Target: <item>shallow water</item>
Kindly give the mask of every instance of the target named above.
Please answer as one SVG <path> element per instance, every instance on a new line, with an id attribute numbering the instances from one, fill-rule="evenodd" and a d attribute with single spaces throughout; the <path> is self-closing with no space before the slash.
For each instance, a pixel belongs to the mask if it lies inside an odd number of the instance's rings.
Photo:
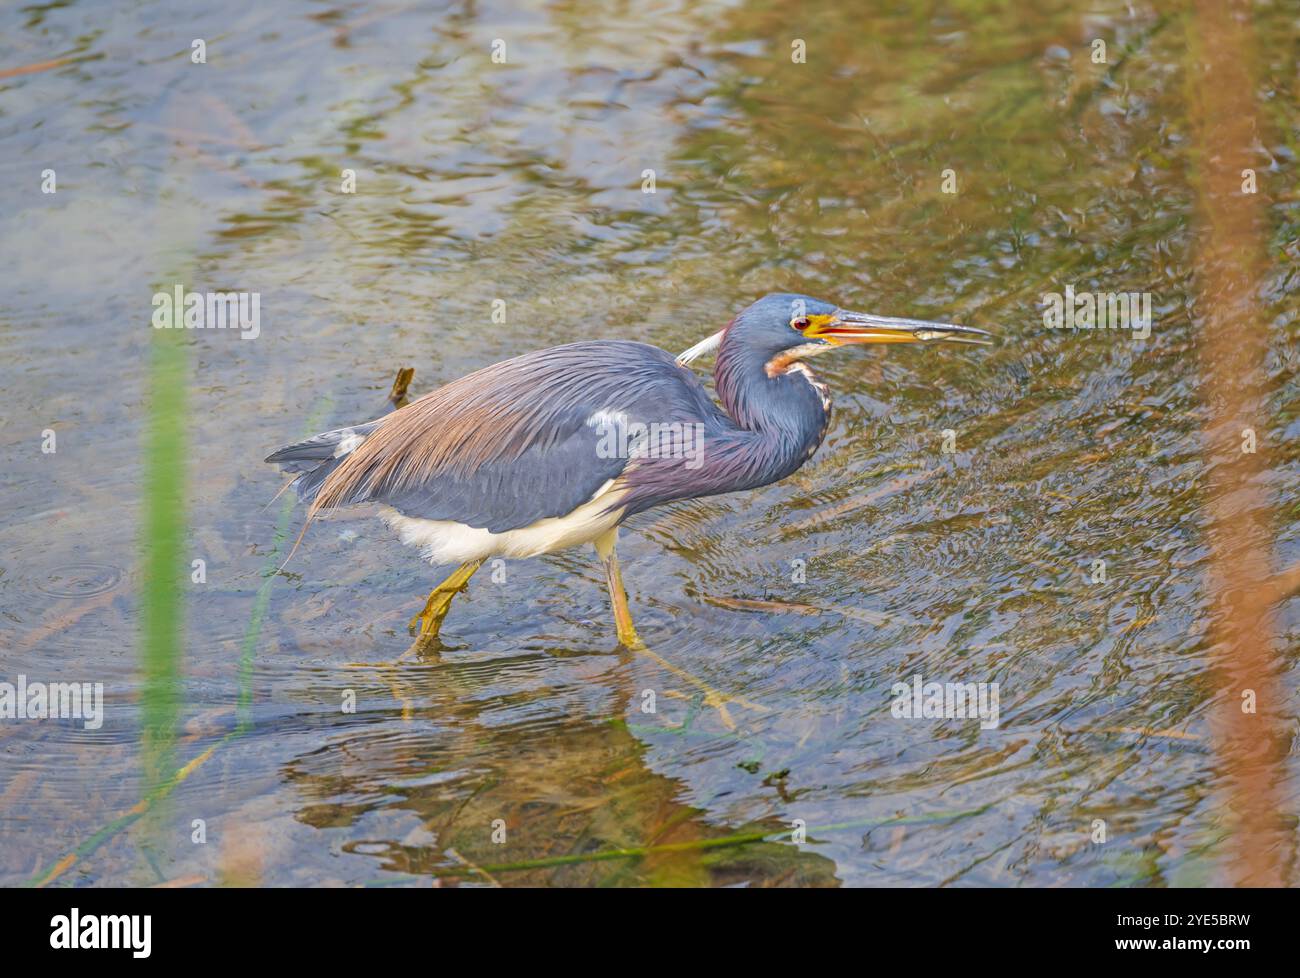
<path id="1" fill-rule="evenodd" d="M 63 57 L 71 64 L 0 79 L 0 373 L 4 501 L 0 527 L 0 679 L 104 682 L 105 723 L 0 721 L 0 884 L 309 884 L 1188 885 L 1216 879 L 1228 831 L 1210 728 L 1204 494 L 1216 491 L 1203 457 L 1186 70 L 1190 22 L 1161 4 L 1078 4 L 528 3 L 325 5 L 292 1 L 274 4 L 173 5 L 64 3 L 0 9 L 0 71 Z M 994 348 L 862 349 L 814 364 L 836 398 L 831 431 L 815 459 L 783 484 L 648 513 L 623 532 L 619 549 L 638 627 L 654 654 L 732 696 L 731 726 L 677 673 L 615 647 L 599 563 L 577 550 L 481 572 L 450 612 L 441 653 L 405 658 L 406 623 L 438 576 L 364 511 L 317 524 L 278 574 L 303 514 L 283 508 L 266 452 L 306 434 L 376 416 L 398 366 L 414 365 L 417 393 L 515 353 L 587 337 L 642 339 L 679 352 L 768 291 L 800 291 L 873 312 L 955 320 L 999 332 Z M 1278 2 L 1255 8 L 1261 166 L 1271 236 L 1262 299 L 1271 339 L 1264 420 L 1279 567 L 1300 562 L 1296 86 L 1300 9 Z M 202 558 L 207 581 L 185 586 L 183 643 L 141 654 L 150 578 L 144 555 L 145 435 L 159 417 L 178 422 L 184 441 L 182 580 Z M 261 293 L 261 333 L 160 333 L 149 327 L 155 290 L 186 287 Z M 1065 288 L 1153 293 L 1152 335 L 1044 330 L 1039 297 Z M 1000 684 L 1000 724 L 892 717 L 891 686 L 913 678 Z M 1283 715 L 1296 727 L 1300 599 L 1281 605 Z M 147 737 L 149 705 L 172 660 L 180 671 L 176 726 Z M 160 798 L 148 772 L 193 762 Z M 1089 61 L 1096 37 L 1109 39 L 1109 65 Z M 174 381 L 175 396 L 149 397 L 151 378 Z M 1282 796 L 1296 813 L 1294 751 Z M 207 64 L 190 62 L 192 38 L 207 39 Z M 807 41 L 807 64 L 791 64 L 792 39 Z M 57 171 L 57 194 L 39 192 L 43 169 Z M 340 193 L 342 169 L 356 171 L 356 194 Z M 507 41 L 507 64 L 488 58 L 495 38 Z M 1094 820 L 1107 820 L 1108 843 L 1091 843 Z"/>

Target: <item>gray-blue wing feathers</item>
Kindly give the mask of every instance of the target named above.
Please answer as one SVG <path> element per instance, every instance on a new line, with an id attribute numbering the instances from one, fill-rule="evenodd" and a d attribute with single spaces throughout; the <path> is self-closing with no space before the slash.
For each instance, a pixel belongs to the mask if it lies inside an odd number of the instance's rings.
<path id="1" fill-rule="evenodd" d="M 597 421 L 615 415 L 628 424 L 727 424 L 693 373 L 657 347 L 626 341 L 592 341 L 543 350 L 490 366 L 425 395 L 401 410 L 370 423 L 325 434 L 278 451 L 267 459 L 301 474 L 294 485 L 304 499 L 323 501 L 322 509 L 349 502 L 378 501 L 410 517 L 453 521 L 499 533 L 570 513 L 627 470 L 630 459 L 609 451 L 608 430 Z M 365 433 L 355 451 L 335 459 L 340 432 Z"/>

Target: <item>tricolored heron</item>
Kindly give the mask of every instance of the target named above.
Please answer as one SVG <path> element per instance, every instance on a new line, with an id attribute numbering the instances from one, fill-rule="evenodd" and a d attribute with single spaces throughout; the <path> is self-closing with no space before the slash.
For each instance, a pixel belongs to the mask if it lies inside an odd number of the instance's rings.
<path id="1" fill-rule="evenodd" d="M 808 296 L 772 293 L 747 307 L 723 330 L 677 357 L 648 344 L 620 340 L 579 342 L 526 354 L 488 366 L 424 395 L 400 410 L 369 423 L 330 431 L 274 452 L 267 459 L 298 475 L 291 485 L 310 504 L 305 525 L 322 512 L 350 503 L 379 502 L 387 522 L 431 563 L 460 565 L 431 595 L 410 626 L 419 643 L 436 639 L 452 600 L 486 559 L 494 557 L 530 557 L 592 542 L 604 566 L 618 638 L 628 648 L 639 646 L 615 554 L 617 528 L 631 516 L 664 503 L 761 487 L 791 475 L 811 457 L 825 436 L 830 414 L 830 398 L 803 361 L 829 351 L 863 343 L 987 342 L 988 333 L 972 327 L 849 312 Z M 687 362 L 717 348 L 714 376 L 720 411 Z"/>

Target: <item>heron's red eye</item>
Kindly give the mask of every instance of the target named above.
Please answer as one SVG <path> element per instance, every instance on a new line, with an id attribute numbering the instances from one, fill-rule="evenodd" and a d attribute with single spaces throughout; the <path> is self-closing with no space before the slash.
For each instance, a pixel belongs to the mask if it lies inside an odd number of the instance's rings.
<path id="1" fill-rule="evenodd" d="M 799 331 L 802 331 L 810 325 L 810 320 L 806 317 L 795 317 L 790 322 L 791 327 Z"/>

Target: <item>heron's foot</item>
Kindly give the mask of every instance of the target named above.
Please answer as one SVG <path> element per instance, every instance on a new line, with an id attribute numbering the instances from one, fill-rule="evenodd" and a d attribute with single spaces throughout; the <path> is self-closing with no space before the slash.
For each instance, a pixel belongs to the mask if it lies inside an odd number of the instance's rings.
<path id="1" fill-rule="evenodd" d="M 408 634 L 422 638 L 436 638 L 442 623 L 449 611 L 455 595 L 467 589 L 467 582 L 456 586 L 441 585 L 431 593 L 422 611 L 413 617 L 408 624 Z"/>
<path id="2" fill-rule="evenodd" d="M 717 710 L 722 723 L 730 730 L 736 730 L 736 724 L 729 712 L 728 705 L 734 705 L 766 713 L 765 707 L 742 698 L 723 693 L 701 679 L 671 663 L 648 648 L 638 635 L 633 624 L 628 600 L 615 551 L 617 527 L 609 530 L 594 542 L 595 548 L 604 565 L 617 636 L 620 644 L 630 652 L 648 657 L 665 670 L 694 687 L 702 694 L 704 704 Z"/>
<path id="3" fill-rule="evenodd" d="M 463 564 L 431 592 L 422 611 L 412 618 L 408 626 L 409 633 L 417 638 L 416 647 L 436 640 L 442 624 L 456 595 L 467 588 L 469 580 L 483 561 L 480 559 Z"/>
<path id="4" fill-rule="evenodd" d="M 412 618 L 408 625 L 408 632 L 414 637 L 414 641 L 400 657 L 399 661 L 419 655 L 439 646 L 439 639 L 441 626 L 450 609 L 452 600 L 458 592 L 466 589 L 467 585 L 463 584 L 456 588 L 450 588 L 445 584 L 433 591 L 426 603 L 424 610 Z"/>
<path id="5" fill-rule="evenodd" d="M 642 655 L 650 659 L 666 671 L 694 687 L 703 697 L 703 704 L 716 710 L 720 720 L 728 730 L 735 730 L 737 726 L 728 709 L 730 705 L 762 713 L 770 712 L 767 707 L 739 696 L 728 694 L 716 689 L 704 680 L 670 662 L 647 647 L 633 634 L 633 643 L 623 642 L 626 648 L 635 654 Z"/>
<path id="6" fill-rule="evenodd" d="M 616 633 L 618 641 L 626 649 L 633 650 L 644 645 L 629 618 L 625 620 L 616 620 Z"/>

